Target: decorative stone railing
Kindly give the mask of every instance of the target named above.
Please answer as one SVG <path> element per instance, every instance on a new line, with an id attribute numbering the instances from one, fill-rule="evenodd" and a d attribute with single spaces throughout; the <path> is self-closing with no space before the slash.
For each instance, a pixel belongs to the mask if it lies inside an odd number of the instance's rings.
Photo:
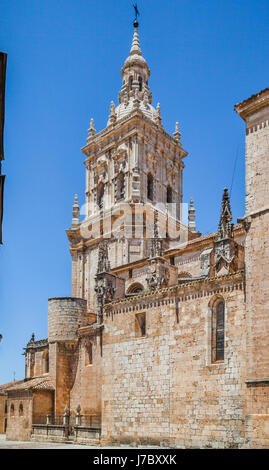
<path id="1" fill-rule="evenodd" d="M 100 415 L 80 415 L 80 407 L 78 407 L 76 415 L 70 415 L 69 409 L 66 407 L 64 415 L 52 416 L 49 414 L 45 416 L 37 416 L 34 418 L 34 422 L 32 426 L 32 440 L 39 441 L 65 442 L 69 440 L 80 443 L 99 445 L 101 434 L 101 420 Z"/>

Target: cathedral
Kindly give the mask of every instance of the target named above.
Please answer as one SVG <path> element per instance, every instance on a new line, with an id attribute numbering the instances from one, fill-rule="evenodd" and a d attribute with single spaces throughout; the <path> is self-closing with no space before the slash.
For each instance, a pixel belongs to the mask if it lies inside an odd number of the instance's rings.
<path id="1" fill-rule="evenodd" d="M 0 399 L 5 401 L 5 430 L 7 439 L 64 442 L 68 441 L 104 446 L 108 445 L 161 446 L 177 448 L 269 448 L 269 110 L 269 87 L 234 106 L 235 110 L 246 123 L 246 181 L 245 214 L 234 225 L 228 190 L 217 196 L 220 200 L 220 215 L 216 232 L 203 236 L 196 228 L 194 202 L 190 201 L 187 223 L 183 221 L 183 204 L 182 181 L 187 152 L 182 145 L 179 124 L 175 123 L 175 131 L 172 136 L 163 129 L 160 105 L 153 106 L 149 82 L 150 70 L 141 50 L 136 19 L 130 52 L 121 69 L 122 82 L 118 104 L 111 103 L 106 127 L 97 133 L 91 118 L 86 145 L 82 148 L 86 173 L 85 203 L 79 208 L 77 195 L 74 201 L 71 227 L 66 232 L 69 241 L 72 264 L 72 297 L 49 298 L 48 303 L 48 339 L 36 340 L 33 334 L 25 349 L 25 379 L 0 386 Z"/>

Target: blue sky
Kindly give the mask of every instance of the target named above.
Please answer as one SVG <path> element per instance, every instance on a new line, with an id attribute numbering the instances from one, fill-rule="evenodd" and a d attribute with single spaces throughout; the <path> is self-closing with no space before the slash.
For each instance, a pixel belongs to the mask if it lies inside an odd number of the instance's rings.
<path id="1" fill-rule="evenodd" d="M 128 0 L 0 0 L 0 50 L 8 53 L 6 101 L 5 150 L 4 171 L 7 175 L 5 193 L 4 244 L 0 249 L 0 331 L 3 335 L 0 351 L 0 383 L 24 376 L 24 359 L 22 349 L 34 331 L 38 340 L 47 337 L 47 297 L 71 295 L 71 263 L 65 229 L 70 227 L 74 194 L 78 193 L 80 204 L 84 200 L 85 176 L 81 147 L 85 144 L 90 118 L 94 118 L 96 131 L 105 127 L 112 98 L 116 103 L 121 84 L 120 69 L 129 52 L 132 36 L 133 2 Z M 268 86 L 269 14 L 268 1 L 262 0 L 141 0 L 138 4 L 140 8 L 140 37 L 142 52 L 151 70 L 150 88 L 153 94 L 153 105 L 160 101 L 164 128 L 173 133 L 176 120 L 180 123 L 183 146 L 190 154 L 185 160 L 184 180 L 184 202 L 193 197 L 197 215 L 197 227 L 204 234 L 217 230 L 222 192 L 226 185 L 230 190 L 236 156 L 237 162 L 232 191 L 232 208 L 234 221 L 244 214 L 244 124 L 233 110 L 233 105 Z"/>

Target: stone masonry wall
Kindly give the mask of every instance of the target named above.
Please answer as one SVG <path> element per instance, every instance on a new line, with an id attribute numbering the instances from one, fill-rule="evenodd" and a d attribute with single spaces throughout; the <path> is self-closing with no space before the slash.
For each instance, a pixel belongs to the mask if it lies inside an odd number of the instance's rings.
<path id="1" fill-rule="evenodd" d="M 71 386 L 70 401 L 70 409 L 73 414 L 75 414 L 77 406 L 80 405 L 82 415 L 101 415 L 101 365 L 100 342 L 99 337 L 94 336 L 89 338 L 92 344 L 92 364 L 87 363 L 86 353 L 87 354 L 87 343 L 81 340 L 78 349 L 78 358 L 74 367 L 74 372 L 73 370 L 74 378 L 73 385 Z"/>
<path id="2" fill-rule="evenodd" d="M 22 392 L 8 398 L 8 422 L 6 434 L 6 440 L 30 440 L 31 436 L 32 422 L 32 396 L 30 392 Z M 21 403 L 23 407 L 23 414 L 19 415 L 19 407 Z M 11 404 L 15 405 L 14 406 L 14 416 L 11 412 Z"/>
<path id="3" fill-rule="evenodd" d="M 115 442 L 134 442 L 144 444 L 158 444 L 162 443 L 182 447 L 234 447 L 241 446 L 244 440 L 245 344 L 244 339 L 245 317 L 243 283 L 241 279 L 233 277 L 222 282 L 221 289 L 219 283 L 201 284 L 186 289 L 176 296 L 166 295 L 158 302 L 156 298 L 142 300 L 133 308 L 115 307 L 105 321 L 102 387 L 102 443 Z M 211 364 L 210 344 L 211 340 L 211 311 L 208 303 L 219 293 L 225 299 L 225 363 Z M 136 337 L 136 314 L 146 312 L 146 337 Z"/>
<path id="4" fill-rule="evenodd" d="M 246 119 L 246 216 L 251 223 L 247 233 L 245 246 L 246 284 L 246 310 L 247 344 L 246 376 L 247 380 L 246 435 L 246 447 L 263 447 L 268 448 L 269 444 L 269 331 L 269 231 L 269 187 L 268 183 L 269 175 L 269 106 L 262 106 L 262 100 Z"/>
<path id="5" fill-rule="evenodd" d="M 54 395 L 52 391 L 40 390 L 33 393 L 33 421 L 34 425 L 35 423 L 39 424 L 38 418 L 41 416 L 43 417 L 47 415 L 48 414 L 53 415 L 54 409 Z"/>
<path id="6" fill-rule="evenodd" d="M 5 404 L 7 401 L 7 395 L 1 394 L 0 392 L 0 434 L 3 434 L 5 431 L 5 419 L 7 418 L 7 414 L 5 412 Z"/>
<path id="7" fill-rule="evenodd" d="M 76 332 L 80 322 L 81 323 L 87 319 L 87 302 L 83 299 L 79 298 L 68 297 L 64 298 L 53 298 L 48 300 L 48 340 L 50 343 L 54 341 L 72 341 L 76 339 Z"/>

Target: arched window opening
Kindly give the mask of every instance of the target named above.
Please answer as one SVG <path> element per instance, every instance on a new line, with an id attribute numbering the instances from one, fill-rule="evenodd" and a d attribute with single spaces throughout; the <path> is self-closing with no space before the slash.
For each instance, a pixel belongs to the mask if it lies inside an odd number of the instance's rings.
<path id="1" fill-rule="evenodd" d="M 144 313 L 140 313 L 135 315 L 135 329 L 136 337 L 142 337 L 146 336 L 146 314 Z"/>
<path id="2" fill-rule="evenodd" d="M 15 404 L 11 403 L 10 410 L 10 416 L 13 417 L 14 417 L 15 410 L 14 405 Z"/>
<path id="3" fill-rule="evenodd" d="M 127 294 L 136 294 L 143 291 L 144 289 L 142 284 L 138 283 L 135 283 L 131 285 L 128 289 Z"/>
<path id="4" fill-rule="evenodd" d="M 212 362 L 224 361 L 224 343 L 225 321 L 225 309 L 224 300 L 219 299 L 213 304 L 212 315 Z"/>
<path id="5" fill-rule="evenodd" d="M 23 416 L 23 405 L 24 404 L 20 403 L 19 408 L 19 415 L 20 417 Z"/>
<path id="6" fill-rule="evenodd" d="M 101 181 L 101 183 L 99 183 L 97 190 L 97 203 L 100 209 L 101 208 L 103 207 L 104 191 L 104 185 Z"/>
<path id="7" fill-rule="evenodd" d="M 142 78 L 140 75 L 138 79 L 139 87 L 139 91 L 142 91 Z"/>
<path id="8" fill-rule="evenodd" d="M 91 365 L 93 362 L 93 348 L 92 343 L 90 343 L 86 346 L 85 355 L 85 365 Z"/>
<path id="9" fill-rule="evenodd" d="M 169 185 L 167 188 L 167 203 L 172 203 L 172 189 Z"/>
<path id="10" fill-rule="evenodd" d="M 133 85 L 133 78 L 131 75 L 129 78 L 129 88 L 132 89 Z"/>
<path id="11" fill-rule="evenodd" d="M 48 373 L 49 371 L 49 353 L 48 351 L 44 351 L 42 359 L 43 359 L 43 373 Z"/>
<path id="12" fill-rule="evenodd" d="M 147 176 L 147 198 L 152 201 L 153 201 L 153 176 L 149 173 Z"/>

